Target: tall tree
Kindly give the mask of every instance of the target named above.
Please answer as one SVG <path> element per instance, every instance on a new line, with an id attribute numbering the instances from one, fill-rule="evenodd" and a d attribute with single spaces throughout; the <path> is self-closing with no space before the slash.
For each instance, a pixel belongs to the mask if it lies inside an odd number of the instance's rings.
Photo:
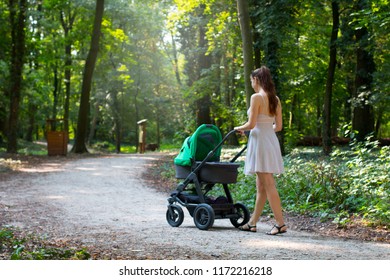
<path id="1" fill-rule="evenodd" d="M 204 72 L 211 67 L 211 57 L 207 54 L 208 45 L 208 41 L 206 35 L 206 27 L 202 25 L 198 25 L 198 47 L 199 51 L 198 56 L 199 65 L 198 63 L 197 75 L 200 79 L 204 78 Z M 203 92 L 199 92 L 199 98 L 196 102 L 196 113 L 197 127 L 203 124 L 207 124 L 211 123 L 210 109 L 211 103 L 210 92 L 204 90 Z M 205 13 L 205 5 L 201 4 L 199 8 L 199 16 L 201 21 L 205 22 L 206 18 Z"/>
<path id="2" fill-rule="evenodd" d="M 70 33 L 72 30 L 75 19 L 77 14 L 76 10 L 72 11 L 70 6 L 66 7 L 63 7 L 60 13 L 60 18 L 62 29 L 63 27 L 65 42 L 65 71 L 64 75 L 65 81 L 65 93 L 64 116 L 64 130 L 67 134 L 69 130 L 69 111 L 70 101 L 71 81 L 72 71 L 71 73 L 72 61 L 72 42 L 70 38 Z M 70 5 L 70 1 L 66 4 Z"/>
<path id="3" fill-rule="evenodd" d="M 25 56 L 25 38 L 26 22 L 27 0 L 10 0 L 9 3 L 10 16 L 11 36 L 12 43 L 11 46 L 11 56 L 9 96 L 10 96 L 10 109 L 8 127 L 8 139 L 7 152 L 12 153 L 17 153 L 18 125 L 20 104 L 22 85 L 22 75 Z"/>
<path id="4" fill-rule="evenodd" d="M 90 48 L 86 61 L 84 70 L 81 94 L 80 101 L 80 106 L 79 110 L 77 126 L 75 143 L 73 147 L 73 152 L 78 153 L 84 153 L 88 152 L 86 145 L 87 130 L 88 124 L 88 120 L 90 101 L 90 94 L 92 83 L 93 74 L 98 53 L 99 47 L 99 42 L 102 22 L 104 9 L 104 0 L 96 0 L 96 6 L 92 37 Z"/>
<path id="5" fill-rule="evenodd" d="M 325 94 L 324 102 L 323 115 L 323 131 L 322 136 L 323 150 L 326 155 L 329 155 L 331 151 L 331 115 L 332 99 L 333 85 L 336 66 L 337 60 L 337 50 L 336 43 L 338 35 L 339 27 L 339 5 L 337 1 L 332 1 L 332 13 L 333 23 L 330 42 L 329 58 L 329 62 Z"/>
<path id="6" fill-rule="evenodd" d="M 364 140 L 367 135 L 374 132 L 374 116 L 373 107 L 370 103 L 370 99 L 372 95 L 372 91 L 373 75 L 375 71 L 375 67 L 374 56 L 370 45 L 369 30 L 367 26 L 364 26 L 360 28 L 356 28 L 355 33 L 357 46 L 356 51 L 356 65 L 353 109 L 352 128 L 359 132 L 356 136 L 358 140 Z M 366 0 L 359 0 L 355 8 L 357 12 L 368 8 L 369 2 Z"/>
<path id="7" fill-rule="evenodd" d="M 243 52 L 244 62 L 245 88 L 246 94 L 247 108 L 250 104 L 250 98 L 253 92 L 251 85 L 250 74 L 254 70 L 253 45 L 252 30 L 249 12 L 249 5 L 247 0 L 237 0 L 237 7 L 239 20 L 241 31 Z"/>
<path id="8" fill-rule="evenodd" d="M 186 56 L 186 62 L 183 70 L 187 76 L 187 80 L 188 92 L 191 92 L 190 99 L 193 104 L 191 104 L 192 109 L 195 113 L 195 124 L 198 125 L 211 122 L 210 110 L 211 102 L 210 97 L 213 90 L 209 85 L 209 71 L 212 64 L 212 56 L 208 52 L 209 42 L 207 36 L 207 26 L 210 16 L 209 4 L 202 0 L 190 1 L 180 0 L 176 1 L 182 14 L 175 24 L 180 35 L 181 52 Z"/>
<path id="9" fill-rule="evenodd" d="M 281 56 L 281 49 L 283 45 L 283 38 L 288 37 L 288 29 L 293 22 L 296 2 L 291 0 L 277 0 L 273 1 L 261 0 L 255 0 L 253 8 L 253 20 L 256 30 L 261 34 L 261 42 L 255 42 L 255 44 L 261 44 L 264 51 L 264 62 L 270 70 L 274 81 L 276 90 L 280 100 L 284 101 L 284 99 L 280 74 L 282 69 Z M 279 134 L 282 153 L 285 153 L 284 142 L 284 134 L 285 130 L 283 129 Z"/>

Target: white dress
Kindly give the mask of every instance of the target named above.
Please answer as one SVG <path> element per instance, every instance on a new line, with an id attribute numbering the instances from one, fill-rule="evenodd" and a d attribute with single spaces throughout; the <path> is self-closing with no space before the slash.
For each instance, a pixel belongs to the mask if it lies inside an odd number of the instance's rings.
<path id="1" fill-rule="evenodd" d="M 279 174 L 284 172 L 283 160 L 282 157 L 279 142 L 273 127 L 275 121 L 275 117 L 272 117 L 266 114 L 258 114 L 256 125 L 250 132 L 248 143 L 244 169 L 244 174 L 248 175 L 251 174 L 255 174 L 256 172 L 273 173 Z M 268 108 L 268 99 L 262 95 L 263 99 L 262 108 Z M 249 115 L 249 109 L 248 111 L 248 117 Z"/>

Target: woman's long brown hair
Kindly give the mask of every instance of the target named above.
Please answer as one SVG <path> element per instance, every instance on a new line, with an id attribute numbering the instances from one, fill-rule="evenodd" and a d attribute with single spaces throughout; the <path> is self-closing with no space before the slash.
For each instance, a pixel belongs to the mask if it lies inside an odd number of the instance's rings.
<path id="1" fill-rule="evenodd" d="M 276 112 L 278 104 L 278 99 L 276 95 L 276 91 L 274 83 L 272 79 L 271 73 L 268 67 L 264 66 L 262 66 L 262 67 L 255 70 L 251 73 L 251 77 L 254 78 L 256 77 L 259 81 L 260 85 L 262 88 L 266 93 L 268 97 L 269 103 L 269 112 L 272 116 L 276 115 Z"/>

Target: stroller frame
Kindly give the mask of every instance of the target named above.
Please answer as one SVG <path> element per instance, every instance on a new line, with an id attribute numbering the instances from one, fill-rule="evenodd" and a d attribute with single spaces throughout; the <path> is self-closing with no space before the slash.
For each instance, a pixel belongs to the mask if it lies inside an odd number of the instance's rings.
<path id="1" fill-rule="evenodd" d="M 234 203 L 228 186 L 228 182 L 211 182 L 200 180 L 200 172 L 210 164 L 215 164 L 228 165 L 234 163 L 242 154 L 246 149 L 246 145 L 230 162 L 223 163 L 219 162 L 208 162 L 209 159 L 213 157 L 215 153 L 223 144 L 229 136 L 237 131 L 232 130 L 212 149 L 202 161 L 198 162 L 193 162 L 190 173 L 186 176 L 185 180 L 177 185 L 177 189 L 171 195 L 168 199 L 168 208 L 166 214 L 167 222 L 173 227 L 179 227 L 184 220 L 184 213 L 181 207 L 185 207 L 193 218 L 197 228 L 201 230 L 206 230 L 213 226 L 215 219 L 230 219 L 231 223 L 236 227 L 242 226 L 248 222 L 250 217 L 249 211 L 245 205 L 241 203 Z M 217 198 L 215 201 L 211 201 L 206 195 L 217 184 L 222 184 L 226 197 Z M 196 201 L 183 193 L 186 188 L 190 183 L 194 185 L 196 192 Z"/>

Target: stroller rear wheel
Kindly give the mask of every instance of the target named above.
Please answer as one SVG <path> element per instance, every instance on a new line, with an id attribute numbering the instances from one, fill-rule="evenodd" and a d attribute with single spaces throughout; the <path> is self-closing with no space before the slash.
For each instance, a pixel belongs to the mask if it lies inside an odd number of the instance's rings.
<path id="1" fill-rule="evenodd" d="M 210 205 L 203 203 L 197 206 L 194 211 L 193 218 L 194 218 L 194 222 L 198 229 L 203 230 L 207 230 L 214 224 L 215 214 L 213 209 Z"/>
<path id="2" fill-rule="evenodd" d="M 166 214 L 167 223 L 173 227 L 178 227 L 183 223 L 184 219 L 184 213 L 181 207 L 177 205 L 172 205 L 174 204 L 170 205 L 169 204 Z"/>
<path id="3" fill-rule="evenodd" d="M 235 211 L 238 217 L 230 218 L 231 223 L 237 228 L 244 225 L 249 222 L 250 217 L 250 213 L 246 206 L 244 204 L 240 203 L 235 203 L 237 204 L 234 204 Z"/>

